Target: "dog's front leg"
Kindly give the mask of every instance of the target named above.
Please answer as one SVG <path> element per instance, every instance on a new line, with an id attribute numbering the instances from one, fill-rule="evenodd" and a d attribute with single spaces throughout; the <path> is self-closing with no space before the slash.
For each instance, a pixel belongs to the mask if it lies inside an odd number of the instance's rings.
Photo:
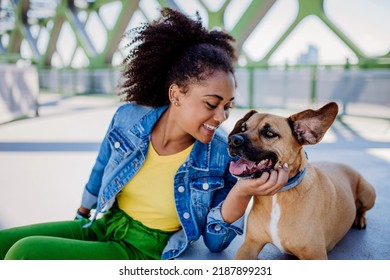
<path id="1" fill-rule="evenodd" d="M 297 253 L 293 255 L 297 256 L 300 260 L 328 260 L 328 256 L 325 249 L 325 251 L 314 252 L 308 253 Z"/>
<path id="2" fill-rule="evenodd" d="M 235 258 L 243 260 L 253 260 L 257 259 L 259 254 L 263 248 L 267 243 L 266 237 L 267 235 L 262 223 L 259 223 L 259 218 L 256 211 L 252 210 L 249 214 L 247 221 L 247 226 L 244 243 L 242 244 L 237 253 Z"/>
<path id="3" fill-rule="evenodd" d="M 298 246 L 294 248 L 290 248 L 290 253 L 296 256 L 298 259 L 303 260 L 326 260 L 328 259 L 327 250 L 324 244 L 325 243 L 308 243 L 311 245 L 304 245 Z"/>
<path id="4" fill-rule="evenodd" d="M 257 259 L 259 254 L 265 245 L 265 243 L 261 244 L 260 244 L 258 240 L 254 240 L 249 238 L 246 238 L 244 242 L 241 246 L 237 252 L 235 259 L 238 260 L 255 260 Z"/>

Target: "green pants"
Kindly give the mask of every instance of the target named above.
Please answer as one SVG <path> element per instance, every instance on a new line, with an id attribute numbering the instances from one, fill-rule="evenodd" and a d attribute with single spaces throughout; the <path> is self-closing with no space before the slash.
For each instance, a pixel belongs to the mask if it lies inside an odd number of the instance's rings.
<path id="1" fill-rule="evenodd" d="M 161 259 L 162 252 L 169 238 L 171 233 L 148 228 L 128 216 L 115 206 L 101 218 L 97 220 L 88 228 L 82 228 L 89 220 L 83 220 L 45 223 L 0 230 L 0 259 L 20 260 L 126 260 Z"/>

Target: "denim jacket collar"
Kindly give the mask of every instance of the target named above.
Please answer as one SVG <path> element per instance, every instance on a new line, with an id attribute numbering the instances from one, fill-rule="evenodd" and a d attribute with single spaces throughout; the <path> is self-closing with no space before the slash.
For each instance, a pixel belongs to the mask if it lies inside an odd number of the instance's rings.
<path id="1" fill-rule="evenodd" d="M 136 145 L 141 143 L 150 141 L 150 137 L 152 129 L 159 119 L 163 113 L 167 110 L 168 106 L 165 106 L 153 109 L 149 112 L 137 123 L 132 126 L 128 131 L 139 139 L 140 143 L 135 143 Z M 206 144 L 196 140 L 192 151 L 188 160 L 188 166 L 197 170 L 204 171 L 209 171 L 210 161 L 211 142 Z"/>
<path id="2" fill-rule="evenodd" d="M 150 139 L 150 135 L 153 128 L 156 123 L 163 113 L 167 110 L 168 106 L 162 106 L 164 107 L 159 107 L 155 109 L 152 109 L 147 113 L 136 123 L 131 127 L 130 126 L 129 132 L 131 133 L 142 141 L 145 141 L 146 139 Z"/>

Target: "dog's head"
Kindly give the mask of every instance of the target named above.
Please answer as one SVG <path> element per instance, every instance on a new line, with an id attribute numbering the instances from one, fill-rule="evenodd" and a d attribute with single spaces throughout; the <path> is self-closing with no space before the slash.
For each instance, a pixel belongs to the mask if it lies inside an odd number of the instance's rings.
<path id="1" fill-rule="evenodd" d="M 291 166 L 296 166 L 299 164 L 302 145 L 311 145 L 319 143 L 333 122 L 338 112 L 338 107 L 336 103 L 332 102 L 317 110 L 306 110 L 293 115 L 287 118 L 275 115 L 259 113 L 254 110 L 249 111 L 243 118 L 238 121 L 228 137 L 228 148 L 230 156 L 240 158 L 236 161 L 231 163 L 230 167 L 230 171 L 234 176 L 246 178 L 259 177 L 265 171 L 275 169 L 280 165 L 286 162 Z"/>

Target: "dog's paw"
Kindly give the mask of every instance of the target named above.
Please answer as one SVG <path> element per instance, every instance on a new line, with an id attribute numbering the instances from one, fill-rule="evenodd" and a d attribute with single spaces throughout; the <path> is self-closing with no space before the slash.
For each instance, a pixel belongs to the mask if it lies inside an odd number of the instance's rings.
<path id="1" fill-rule="evenodd" d="M 357 228 L 355 229 L 361 230 L 366 228 L 366 219 L 364 215 L 358 213 L 352 226 L 352 228 Z"/>

